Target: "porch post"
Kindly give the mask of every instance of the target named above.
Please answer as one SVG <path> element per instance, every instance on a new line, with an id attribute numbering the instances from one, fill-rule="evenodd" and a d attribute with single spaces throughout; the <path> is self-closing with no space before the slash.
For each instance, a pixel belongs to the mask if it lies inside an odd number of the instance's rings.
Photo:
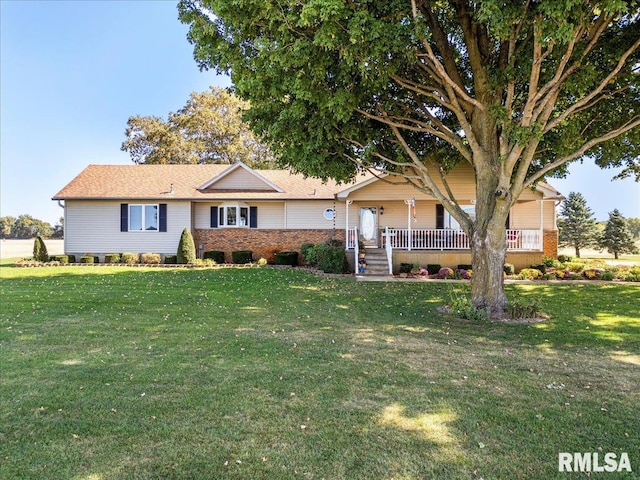
<path id="1" fill-rule="evenodd" d="M 407 223 L 408 237 L 407 241 L 408 251 L 412 251 L 412 242 L 411 221 L 411 214 L 412 200 L 406 200 L 404 201 L 408 208 L 407 213 Z"/>
<path id="2" fill-rule="evenodd" d="M 346 219 L 345 234 L 345 249 L 349 249 L 349 207 L 353 202 L 353 200 L 346 200 L 345 205 L 346 203 L 345 214 Z"/>
<path id="3" fill-rule="evenodd" d="M 543 247 L 543 242 L 544 228 L 543 230 L 544 221 L 543 208 L 544 202 L 543 200 L 539 200 L 540 204 L 540 219 L 539 232 L 539 236 L 538 249 L 543 250 L 542 245 Z"/>

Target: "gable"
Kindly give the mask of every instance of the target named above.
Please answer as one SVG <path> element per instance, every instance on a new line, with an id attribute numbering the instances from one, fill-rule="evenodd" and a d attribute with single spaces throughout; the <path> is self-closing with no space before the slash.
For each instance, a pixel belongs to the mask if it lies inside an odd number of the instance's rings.
<path id="1" fill-rule="evenodd" d="M 227 169 L 197 189 L 204 193 L 249 191 L 254 192 L 282 192 L 281 188 L 271 182 L 254 170 L 248 167 L 242 163 L 238 162 Z"/>

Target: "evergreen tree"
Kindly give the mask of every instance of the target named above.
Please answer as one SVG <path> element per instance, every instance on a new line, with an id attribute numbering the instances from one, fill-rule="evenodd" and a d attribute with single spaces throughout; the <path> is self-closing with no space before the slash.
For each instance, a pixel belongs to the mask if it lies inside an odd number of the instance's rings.
<path id="1" fill-rule="evenodd" d="M 38 235 L 34 240 L 33 255 L 33 260 L 40 262 L 48 262 L 49 258 L 46 246 L 41 236 Z"/>
<path id="2" fill-rule="evenodd" d="M 633 236 L 627 225 L 626 219 L 620 213 L 616 208 L 614 211 L 609 213 L 609 219 L 599 243 L 600 247 L 613 254 L 615 259 L 619 259 L 619 254 L 624 253 L 634 254 L 639 251 L 634 242 Z"/>
<path id="3" fill-rule="evenodd" d="M 558 219 L 559 237 L 559 242 L 561 246 L 570 246 L 575 248 L 575 256 L 580 258 L 580 249 L 585 247 L 596 246 L 598 241 L 598 228 L 591 209 L 587 207 L 585 198 L 579 192 L 571 192 L 564 202 Z"/>
<path id="4" fill-rule="evenodd" d="M 195 243 L 189 229 L 185 227 L 183 231 L 179 242 L 177 254 L 177 264 L 190 264 L 195 263 L 196 257 Z"/>

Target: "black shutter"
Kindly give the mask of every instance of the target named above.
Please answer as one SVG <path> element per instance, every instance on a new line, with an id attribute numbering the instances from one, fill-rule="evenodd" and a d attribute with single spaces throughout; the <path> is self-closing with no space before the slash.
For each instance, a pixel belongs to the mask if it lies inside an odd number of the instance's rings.
<path id="1" fill-rule="evenodd" d="M 127 232 L 128 230 L 128 204 L 121 204 L 120 213 L 120 231 L 123 232 Z"/>
<path id="2" fill-rule="evenodd" d="M 250 210 L 249 227 L 252 228 L 257 228 L 258 222 L 258 207 L 254 206 L 250 206 Z"/>
<path id="3" fill-rule="evenodd" d="M 444 229 L 444 218 L 445 216 L 444 211 L 445 213 L 444 207 L 442 204 L 436 204 L 436 229 Z"/>
<path id="4" fill-rule="evenodd" d="M 210 207 L 210 227 L 213 228 L 217 228 L 218 226 L 218 208 L 217 206 L 214 206 Z"/>
<path id="5" fill-rule="evenodd" d="M 167 204 L 159 204 L 159 231 L 162 232 L 167 232 Z"/>

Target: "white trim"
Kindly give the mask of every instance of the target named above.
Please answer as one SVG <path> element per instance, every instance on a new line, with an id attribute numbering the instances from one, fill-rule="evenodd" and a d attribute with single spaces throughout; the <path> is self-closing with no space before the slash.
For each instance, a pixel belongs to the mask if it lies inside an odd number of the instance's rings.
<path id="1" fill-rule="evenodd" d="M 204 184 L 197 188 L 199 190 L 204 190 L 208 188 L 212 185 L 228 175 L 237 169 L 242 168 L 253 175 L 261 181 L 279 193 L 285 192 L 279 187 L 240 161 L 238 161 L 228 168 L 214 177 Z"/>
<path id="2" fill-rule="evenodd" d="M 128 210 L 127 227 L 127 232 L 137 232 L 152 233 L 156 233 L 160 231 L 160 209 L 159 204 L 155 203 L 149 203 L 145 204 L 139 203 L 131 203 L 127 205 Z M 146 223 L 146 207 L 156 207 L 156 229 L 148 229 L 144 228 Z M 132 217 L 131 210 L 132 207 L 141 207 L 141 229 L 131 229 L 131 223 Z"/>
<path id="3" fill-rule="evenodd" d="M 385 178 L 389 174 L 383 174 L 375 177 L 375 175 L 361 182 L 358 182 L 354 185 L 346 189 L 341 191 L 336 194 L 336 198 L 340 200 L 345 200 L 349 195 L 351 193 L 361 188 L 371 184 L 378 180 Z"/>

